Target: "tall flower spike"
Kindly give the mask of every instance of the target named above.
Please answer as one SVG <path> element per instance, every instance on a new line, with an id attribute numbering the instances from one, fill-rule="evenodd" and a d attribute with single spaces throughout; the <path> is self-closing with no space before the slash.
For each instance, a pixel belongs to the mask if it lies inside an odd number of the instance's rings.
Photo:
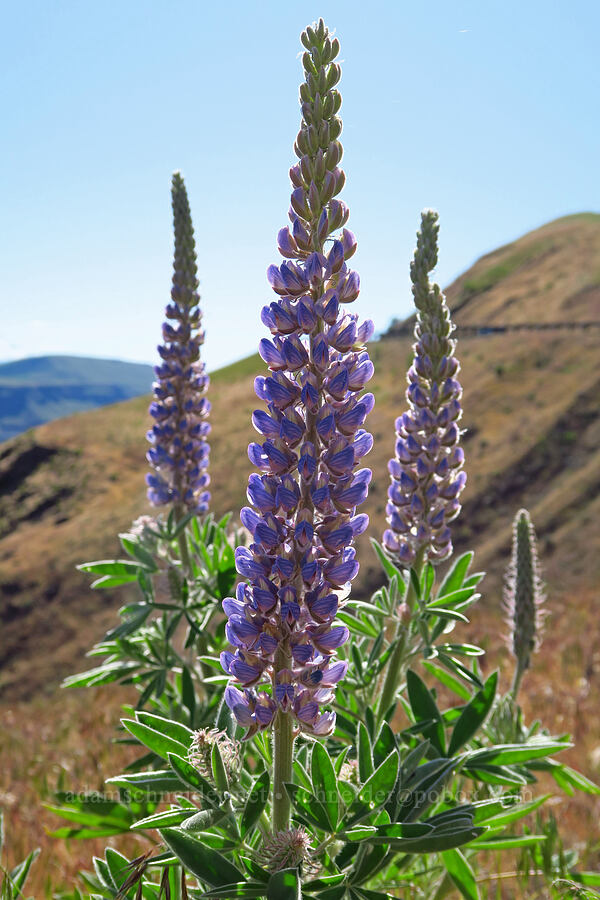
<path id="1" fill-rule="evenodd" d="M 537 552 L 535 530 L 527 510 L 521 509 L 516 515 L 513 525 L 513 539 L 511 560 L 506 574 L 504 593 L 504 605 L 509 632 L 509 645 L 516 660 L 516 667 L 512 694 L 516 696 L 524 672 L 529 668 L 531 655 L 540 646 L 543 622 L 546 614 L 541 608 L 545 598 Z"/>
<path id="2" fill-rule="evenodd" d="M 389 528 L 384 532 L 383 543 L 389 554 L 406 567 L 412 565 L 419 553 L 434 564 L 445 559 L 452 553 L 450 523 L 460 512 L 459 496 L 465 486 L 464 453 L 459 445 L 462 389 L 456 377 L 460 366 L 454 354 L 456 342 L 451 336 L 454 329 L 445 298 L 438 285 L 430 283 L 428 275 L 437 262 L 438 213 L 427 209 L 422 214 L 416 249 L 411 267 L 412 290 L 417 311 L 413 362 L 407 374 L 408 386 L 406 393 L 409 409 L 396 420 L 396 455 L 388 464 L 391 478 L 386 509 Z"/>
<path id="3" fill-rule="evenodd" d="M 272 338 L 260 341 L 260 353 L 271 371 L 255 381 L 256 394 L 268 407 L 254 412 L 253 423 L 262 439 L 249 445 L 249 458 L 259 471 L 249 477 L 247 496 L 251 505 L 241 510 L 241 521 L 254 536 L 251 546 L 236 550 L 237 570 L 250 581 L 239 585 L 236 598 L 225 599 L 223 606 L 228 617 L 227 634 L 234 651 L 222 653 L 222 665 L 234 680 L 226 690 L 226 700 L 240 724 L 248 728 L 247 737 L 271 724 L 279 712 L 294 722 L 294 729 L 320 735 L 332 732 L 336 714 L 319 710 L 333 699 L 333 687 L 345 674 L 347 663 L 335 662 L 335 650 L 349 638 L 346 626 L 334 622 L 342 593 L 359 571 L 352 542 L 368 525 L 368 517 L 355 512 L 367 495 L 371 471 L 357 468 L 372 446 L 372 437 L 362 427 L 375 399 L 362 391 L 374 370 L 364 345 L 374 331 L 370 320 L 361 324 L 344 308 L 359 295 L 359 277 L 345 262 L 356 250 L 356 239 L 344 226 L 349 215 L 345 204 L 336 198 L 346 179 L 338 166 L 341 156 L 338 83 L 341 68 L 334 62 L 340 48 L 321 21 L 303 33 L 305 81 L 300 88 L 302 122 L 294 149 L 299 160 L 290 170 L 292 185 L 290 224 L 278 234 L 279 251 L 287 261 L 268 267 L 268 279 L 278 298 L 261 312 Z"/>
<path id="4" fill-rule="evenodd" d="M 206 419 L 211 406 L 205 395 L 209 381 L 204 364 L 199 358 L 204 335 L 200 327 L 201 320 L 194 235 L 186 189 L 181 173 L 175 172 L 172 181 L 172 202 L 175 234 L 174 267 L 171 295 L 172 301 L 166 308 L 167 321 L 163 325 L 163 344 L 157 348 L 162 361 L 154 370 L 157 379 L 153 385 L 154 398 L 148 411 L 155 421 L 147 436 L 151 446 L 146 455 L 153 471 L 146 476 L 149 500 L 154 505 L 174 504 L 182 512 L 206 513 L 210 496 L 206 489 L 210 479 L 207 471 L 209 448 L 206 438 L 211 428 Z"/>

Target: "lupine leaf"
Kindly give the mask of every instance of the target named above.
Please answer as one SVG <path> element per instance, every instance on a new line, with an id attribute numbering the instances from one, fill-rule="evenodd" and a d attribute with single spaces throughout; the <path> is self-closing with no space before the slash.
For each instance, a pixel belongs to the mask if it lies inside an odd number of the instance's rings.
<path id="1" fill-rule="evenodd" d="M 479 850 L 485 851 L 508 850 L 515 848 L 535 845 L 547 839 L 547 835 L 537 834 L 531 834 L 527 835 L 515 835 L 507 836 L 502 838 L 478 841 L 474 846 Z"/>
<path id="2" fill-rule="evenodd" d="M 453 756 L 462 746 L 468 742 L 479 729 L 489 714 L 495 697 L 498 679 L 498 673 L 494 672 L 486 681 L 482 690 L 477 693 L 463 709 L 453 729 L 448 749 L 448 755 Z"/>
<path id="3" fill-rule="evenodd" d="M 442 857 L 445 866 L 453 882 L 463 896 L 467 900 L 480 900 L 480 895 L 474 873 L 471 867 L 461 852 L 457 849 L 451 849 L 442 853 Z"/>
<path id="4" fill-rule="evenodd" d="M 199 895 L 204 900 L 229 900 L 229 898 L 246 898 L 246 900 L 252 900 L 252 898 L 264 898 L 265 885 L 260 883 L 246 882 L 239 882 L 237 883 L 223 886 L 210 891 L 205 892 Z"/>
<path id="5" fill-rule="evenodd" d="M 182 756 L 187 755 L 189 747 L 183 744 L 178 740 L 160 732 L 155 729 L 135 720 L 123 719 L 122 723 L 127 730 L 143 744 L 159 756 L 166 760 L 170 752 Z"/>
<path id="6" fill-rule="evenodd" d="M 145 725 L 179 742 L 186 750 L 190 748 L 194 733 L 191 729 L 179 722 L 172 720 L 144 711 L 137 712 L 137 719 Z"/>
<path id="7" fill-rule="evenodd" d="M 448 672 L 428 661 L 423 661 L 423 667 L 433 675 L 446 687 L 453 691 L 464 700 L 469 700 L 471 695 L 467 688 L 458 679 Z"/>
<path id="8" fill-rule="evenodd" d="M 143 830 L 173 826 L 179 826 L 187 819 L 194 815 L 194 811 L 188 808 L 184 809 L 172 809 L 163 811 L 138 821 L 131 825 L 131 830 Z"/>
<path id="9" fill-rule="evenodd" d="M 243 838 L 254 827 L 265 807 L 268 798 L 270 781 L 269 772 L 265 770 L 254 782 L 249 792 L 240 822 L 240 830 Z"/>
<path id="10" fill-rule="evenodd" d="M 143 791 L 153 793 L 167 793 L 179 790 L 181 789 L 181 780 L 173 775 L 172 771 L 168 770 L 157 770 L 150 772 L 143 772 L 119 775 L 108 779 L 106 783 L 126 788 L 131 791 Z"/>
<path id="11" fill-rule="evenodd" d="M 363 783 L 373 774 L 374 768 L 370 738 L 366 728 L 363 722 L 359 722 L 357 732 L 357 752 L 360 782 Z"/>
<path id="12" fill-rule="evenodd" d="M 199 774 L 195 768 L 186 760 L 176 754 L 168 753 L 168 760 L 173 770 L 182 782 L 197 791 L 212 805 L 216 807 L 220 806 L 222 801 L 220 797 L 215 791 L 211 784 Z"/>
<path id="13" fill-rule="evenodd" d="M 489 765 L 509 765 L 520 764 L 573 747 L 572 743 L 546 739 L 539 739 L 525 744 L 505 744 L 476 751 L 468 757 L 469 767 L 483 763 Z"/>
<path id="14" fill-rule="evenodd" d="M 296 810 L 296 816 L 306 824 L 316 827 L 324 831 L 330 831 L 328 819 L 325 809 L 313 794 L 299 787 L 298 785 L 286 783 L 285 787 Z"/>
<path id="15" fill-rule="evenodd" d="M 327 751 L 321 743 L 316 742 L 313 747 L 311 762 L 311 770 L 313 787 L 317 796 L 321 801 L 326 811 L 332 832 L 337 828 L 339 813 L 339 801 L 335 771 Z"/>
<path id="16" fill-rule="evenodd" d="M 301 900 L 301 880 L 297 869 L 285 869 L 272 874 L 267 885 L 266 894 L 267 900 Z"/>
<path id="17" fill-rule="evenodd" d="M 393 730 L 387 722 L 383 722 L 373 748 L 373 761 L 375 766 L 380 765 L 396 748 L 396 742 Z"/>
<path id="18" fill-rule="evenodd" d="M 240 871 L 234 866 L 220 853 L 208 847 L 195 837 L 190 834 L 178 830 L 166 828 L 160 832 L 164 841 L 185 867 L 200 879 L 213 887 L 244 883 L 245 879 Z"/>
<path id="19" fill-rule="evenodd" d="M 411 708 L 417 722 L 424 720 L 433 720 L 433 724 L 422 729 L 423 736 L 428 738 L 441 756 L 445 756 L 445 749 L 444 728 L 441 714 L 431 692 L 419 676 L 409 668 L 407 675 L 407 689 Z"/>
<path id="20" fill-rule="evenodd" d="M 474 555 L 472 551 L 469 551 L 460 556 L 454 563 L 446 575 L 441 584 L 437 596 L 441 597 L 459 589 L 462 585 Z"/>

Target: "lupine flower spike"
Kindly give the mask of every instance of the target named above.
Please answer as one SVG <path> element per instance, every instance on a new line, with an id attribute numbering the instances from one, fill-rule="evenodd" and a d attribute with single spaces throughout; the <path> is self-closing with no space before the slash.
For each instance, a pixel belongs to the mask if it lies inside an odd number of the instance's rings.
<path id="1" fill-rule="evenodd" d="M 268 279 L 278 299 L 262 310 L 262 319 L 272 336 L 260 342 L 260 353 L 271 371 L 255 380 L 256 393 L 268 408 L 254 411 L 252 423 L 262 438 L 248 447 L 250 460 L 259 471 L 249 477 L 247 494 L 250 505 L 241 510 L 241 520 L 254 537 L 250 547 L 236 550 L 237 569 L 249 582 L 238 585 L 237 596 L 222 603 L 228 617 L 227 634 L 234 651 L 221 654 L 223 667 L 234 679 L 224 695 L 238 722 L 248 729 L 246 737 L 272 724 L 278 711 L 293 718 L 295 734 L 301 730 L 320 736 L 332 732 L 336 714 L 319 708 L 333 699 L 333 688 L 344 675 L 348 664 L 335 661 L 335 650 L 348 639 L 348 628 L 334 622 L 341 594 L 359 571 L 352 542 L 368 525 L 368 516 L 355 513 L 367 495 L 371 472 L 359 466 L 372 445 L 372 437 L 362 427 L 375 399 L 361 392 L 374 371 L 364 344 L 373 333 L 372 321 L 358 325 L 357 317 L 344 310 L 359 294 L 359 276 L 346 265 L 356 248 L 356 238 L 344 227 L 349 216 L 345 204 L 336 198 L 345 183 L 339 164 L 341 156 L 338 83 L 341 68 L 334 62 L 340 48 L 321 21 L 303 33 L 305 81 L 300 88 L 302 122 L 294 149 L 299 161 L 289 170 L 292 183 L 290 226 L 282 228 L 278 236 L 279 251 L 286 261 L 268 268 Z"/>
<path id="2" fill-rule="evenodd" d="M 195 244 L 187 192 L 181 174 L 174 173 L 172 183 L 172 202 L 175 234 L 174 267 L 171 295 L 172 301 L 166 308 L 167 321 L 163 325 L 163 344 L 157 348 L 162 361 L 155 369 L 156 380 L 153 385 L 154 398 L 149 411 L 155 422 L 146 436 L 152 445 L 146 456 L 153 470 L 146 477 L 149 501 L 156 506 L 172 504 L 182 513 L 193 512 L 199 514 L 207 512 L 210 495 L 206 489 L 209 482 L 208 467 L 209 446 L 206 439 L 211 427 L 206 419 L 211 406 L 205 395 L 209 380 L 199 356 L 204 334 L 201 329 Z"/>
<path id="3" fill-rule="evenodd" d="M 509 630 L 508 640 L 509 646 L 516 660 L 516 666 L 512 691 L 513 697 L 516 698 L 523 674 L 529 668 L 532 653 L 538 649 L 541 641 L 543 621 L 546 614 L 541 608 L 545 598 L 537 552 L 535 530 L 527 510 L 521 509 L 516 515 L 513 525 L 513 538 L 511 559 L 506 575 L 504 593 L 504 604 Z"/>
<path id="4" fill-rule="evenodd" d="M 414 359 L 407 376 L 409 385 L 405 394 L 410 408 L 396 420 L 396 455 L 388 464 L 391 478 L 386 509 L 389 528 L 384 532 L 383 543 L 389 554 L 402 565 L 411 566 L 419 555 L 435 564 L 445 559 L 452 553 L 450 523 L 460 512 L 459 496 L 465 486 L 464 453 L 459 445 L 462 389 L 456 377 L 460 366 L 454 354 L 456 342 L 451 336 L 454 329 L 445 298 L 438 285 L 430 283 L 428 275 L 437 263 L 438 213 L 427 209 L 422 214 L 416 249 L 411 267 L 412 290 L 417 311 L 415 330 Z"/>

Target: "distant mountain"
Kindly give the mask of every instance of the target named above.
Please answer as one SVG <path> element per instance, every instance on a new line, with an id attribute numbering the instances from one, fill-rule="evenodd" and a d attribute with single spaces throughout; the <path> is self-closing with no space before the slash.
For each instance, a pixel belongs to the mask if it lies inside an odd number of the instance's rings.
<path id="1" fill-rule="evenodd" d="M 71 356 L 41 356 L 0 364 L 0 442 L 22 433 L 30 428 L 65 416 L 132 398 L 149 391 L 153 376 L 151 366 L 120 361 Z"/>

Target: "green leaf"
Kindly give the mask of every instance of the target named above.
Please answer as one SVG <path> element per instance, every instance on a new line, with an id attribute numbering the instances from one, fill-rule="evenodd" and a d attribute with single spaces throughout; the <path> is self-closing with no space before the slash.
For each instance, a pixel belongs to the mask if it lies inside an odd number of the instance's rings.
<path id="1" fill-rule="evenodd" d="M 362 786 L 359 791 L 357 798 L 350 811 L 351 817 L 348 824 L 351 825 L 363 818 L 370 813 L 384 806 L 396 784 L 399 767 L 399 756 L 395 750 L 374 772 Z"/>
<path id="2" fill-rule="evenodd" d="M 266 894 L 267 900 L 301 900 L 301 880 L 297 869 L 285 869 L 271 875 L 267 887 Z"/>
<path id="3" fill-rule="evenodd" d="M 463 896 L 467 900 L 480 900 L 480 895 L 473 870 L 461 852 L 457 849 L 452 849 L 442 852 L 442 858 L 446 868 L 453 882 Z"/>
<path id="4" fill-rule="evenodd" d="M 265 890 L 264 884 L 251 882 L 240 882 L 223 886 L 210 891 L 205 892 L 199 895 L 203 900 L 229 900 L 229 898 L 246 898 L 246 900 L 252 900 L 252 898 L 263 898 Z"/>
<path id="5" fill-rule="evenodd" d="M 445 653 L 437 648 L 437 657 L 440 663 L 451 672 L 456 674 L 480 689 L 484 686 L 479 677 L 460 662 L 453 657 Z"/>
<path id="6" fill-rule="evenodd" d="M 373 774 L 374 768 L 370 738 L 366 727 L 362 721 L 358 723 L 357 736 L 357 752 L 360 782 L 365 782 Z"/>
<path id="7" fill-rule="evenodd" d="M 228 776 L 224 765 L 219 747 L 218 741 L 213 744 L 211 755 L 211 767 L 214 783 L 217 789 L 221 793 L 225 793 L 229 788 Z"/>
<path id="8" fill-rule="evenodd" d="M 463 771 L 471 777 L 488 784 L 521 786 L 527 784 L 528 780 L 521 774 L 514 769 L 507 766 L 501 766 L 481 764 L 470 765 L 470 761 L 467 761 Z"/>
<path id="9" fill-rule="evenodd" d="M 447 594 L 437 596 L 427 604 L 427 611 L 437 612 L 439 607 L 453 608 L 456 607 L 470 606 L 480 595 L 475 593 L 474 589 L 465 587 Z"/>
<path id="10" fill-rule="evenodd" d="M 530 760 L 538 759 L 569 748 L 574 746 L 570 743 L 554 740 L 537 739 L 524 744 L 505 744 L 476 751 L 468 756 L 468 767 L 475 767 L 482 763 L 486 764 L 503 765 L 523 764 Z"/>
<path id="11" fill-rule="evenodd" d="M 468 701 L 471 696 L 470 692 L 461 681 L 450 673 L 428 661 L 423 661 L 423 667 L 433 675 L 446 687 L 454 692 L 462 699 Z"/>
<path id="12" fill-rule="evenodd" d="M 137 575 L 141 568 L 139 564 L 128 560 L 102 560 L 94 562 L 86 563 L 77 566 L 77 570 L 112 577 L 119 584 L 137 580 Z"/>
<path id="13" fill-rule="evenodd" d="M 452 566 L 441 583 L 438 593 L 438 597 L 442 597 L 451 593 L 459 589 L 462 585 L 474 555 L 472 551 L 469 551 L 460 556 Z"/>
<path id="14" fill-rule="evenodd" d="M 446 756 L 445 749 L 444 727 L 442 717 L 433 696 L 423 681 L 413 670 L 408 669 L 406 679 L 410 706 L 417 722 L 425 720 L 433 720 L 433 723 L 423 728 L 422 733 L 425 738 L 429 739 L 441 756 Z"/>
<path id="15" fill-rule="evenodd" d="M 187 809 L 172 809 L 163 811 L 138 821 L 131 825 L 131 830 L 143 830 L 173 826 L 178 826 L 191 817 L 194 813 L 193 809 L 185 808 Z"/>
<path id="16" fill-rule="evenodd" d="M 180 741 L 158 731 L 154 728 L 147 726 L 140 721 L 125 719 L 121 719 L 122 723 L 127 730 L 143 744 L 159 756 L 166 760 L 170 752 L 182 756 L 186 756 L 190 745 L 184 745 Z"/>
<path id="17" fill-rule="evenodd" d="M 387 556 L 383 548 L 375 539 L 371 538 L 371 543 L 384 571 L 389 578 L 397 576 L 400 580 L 403 585 L 405 581 L 404 573 L 400 569 L 395 566 Z"/>
<path id="18" fill-rule="evenodd" d="M 345 832 L 345 837 L 351 841 L 358 841 L 367 840 L 372 843 L 384 843 L 393 839 L 397 840 L 404 839 L 409 840 L 422 837 L 431 834 L 434 830 L 434 826 L 424 823 L 393 823 L 393 824 L 381 826 L 357 826 Z"/>
<path id="19" fill-rule="evenodd" d="M 295 816 L 304 823 L 327 832 L 331 830 L 325 808 L 313 794 L 294 784 L 286 783 L 285 787 L 295 808 Z"/>
<path id="20" fill-rule="evenodd" d="M 498 673 L 494 672 L 485 682 L 483 689 L 479 691 L 463 709 L 454 727 L 450 741 L 447 755 L 452 756 L 475 735 L 487 717 L 491 709 L 496 693 L 498 678 Z"/>
<path id="21" fill-rule="evenodd" d="M 244 883 L 245 879 L 240 871 L 234 866 L 220 853 L 208 847 L 199 840 L 188 833 L 173 829 L 163 829 L 160 833 L 165 842 L 185 867 L 201 880 L 213 887 Z"/>
<path id="22" fill-rule="evenodd" d="M 187 666 L 182 667 L 181 685 L 182 699 L 183 703 L 189 711 L 190 715 L 190 723 L 193 724 L 196 705 L 195 691 L 193 681 L 189 670 Z"/>
<path id="23" fill-rule="evenodd" d="M 172 720 L 144 711 L 139 711 L 136 715 L 138 721 L 162 734 L 172 738 L 183 746 L 187 751 L 190 747 L 193 739 L 194 733 L 191 729 L 179 722 Z"/>
<path id="24" fill-rule="evenodd" d="M 245 806 L 241 816 L 240 829 L 242 837 L 245 837 L 254 827 L 258 821 L 266 805 L 269 796 L 270 780 L 269 771 L 264 771 L 254 782 L 248 794 Z"/>
<path id="25" fill-rule="evenodd" d="M 152 554 L 147 550 L 136 540 L 132 540 L 130 535 L 120 533 L 119 538 L 124 550 L 147 570 L 151 572 L 156 572 L 158 568 L 156 561 Z"/>
<path id="26" fill-rule="evenodd" d="M 30 852 L 29 855 L 10 872 L 10 878 L 15 888 L 19 891 L 23 888 L 32 864 L 36 860 L 40 853 L 40 849 L 37 848 Z"/>
<path id="27" fill-rule="evenodd" d="M 313 747 L 311 759 L 311 771 L 313 788 L 317 797 L 321 802 L 325 809 L 332 832 L 336 830 L 339 816 L 339 799 L 335 771 L 330 758 L 324 746 L 317 741 Z"/>
<path id="28" fill-rule="evenodd" d="M 515 848 L 531 846 L 539 843 L 547 839 L 546 835 L 528 834 L 530 835 L 520 835 L 508 836 L 501 838 L 486 840 L 478 840 L 474 846 L 479 850 L 484 851 L 509 850 Z"/>
<path id="29" fill-rule="evenodd" d="M 152 793 L 170 793 L 181 789 L 181 783 L 180 779 L 175 777 L 171 771 L 167 770 L 157 770 L 150 772 L 144 772 L 120 775 L 107 779 L 107 784 L 113 784 L 133 792 L 138 791 L 142 791 Z"/>
<path id="30" fill-rule="evenodd" d="M 380 765 L 396 748 L 396 742 L 393 730 L 388 723 L 384 721 L 381 727 L 373 748 L 373 761 L 375 766 Z"/>
<path id="31" fill-rule="evenodd" d="M 181 782 L 199 792 L 212 806 L 217 807 L 221 805 L 222 801 L 219 795 L 208 781 L 185 759 L 175 754 L 169 753 L 168 758 L 169 763 Z"/>
<path id="32" fill-rule="evenodd" d="M 440 758 L 426 762 L 419 766 L 410 778 L 402 786 L 402 796 L 404 800 L 398 812 L 398 817 L 403 821 L 412 822 L 422 814 L 435 802 L 439 799 L 441 788 L 450 777 L 458 763 L 457 759 Z"/>
<path id="33" fill-rule="evenodd" d="M 365 636 L 372 638 L 376 638 L 379 633 L 379 628 L 364 619 L 365 617 L 359 618 L 350 614 L 338 611 L 335 617 L 348 626 L 350 631 Z"/>
<path id="34" fill-rule="evenodd" d="M 498 826 L 504 826 L 520 819 L 534 811 L 544 804 L 549 798 L 551 794 L 545 794 L 532 801 L 525 803 L 520 803 L 500 812 L 486 816 L 484 810 L 483 815 L 476 813 L 476 820 L 490 828 L 494 828 Z"/>

